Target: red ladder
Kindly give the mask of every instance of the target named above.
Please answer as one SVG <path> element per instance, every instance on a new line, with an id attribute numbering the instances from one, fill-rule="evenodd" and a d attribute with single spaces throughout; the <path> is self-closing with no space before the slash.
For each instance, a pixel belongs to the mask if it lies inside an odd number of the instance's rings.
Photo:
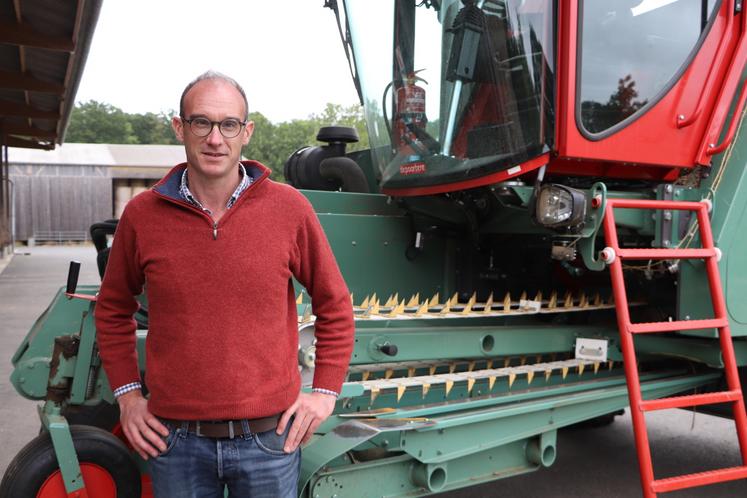
<path id="1" fill-rule="evenodd" d="M 654 200 L 607 199 L 604 218 L 604 229 L 607 246 L 602 252 L 602 258 L 610 266 L 612 283 L 620 335 L 642 486 L 644 498 L 655 498 L 660 493 L 740 479 L 747 478 L 747 416 L 736 364 L 718 266 L 721 251 L 715 247 L 708 214 L 710 203 Z M 655 480 L 644 412 L 672 408 L 680 408 L 731 402 L 742 458 L 742 466 L 721 469 Z M 642 398 L 633 338 L 633 334 L 666 332 L 701 329 L 714 328 L 718 330 L 728 391 L 673 397 L 645 401 Z M 643 323 L 631 323 L 623 275 L 622 260 L 648 260 L 653 259 L 701 259 L 705 261 L 715 319 Z M 692 211 L 697 213 L 702 249 L 620 249 L 618 241 L 613 211 L 620 208 Z"/>

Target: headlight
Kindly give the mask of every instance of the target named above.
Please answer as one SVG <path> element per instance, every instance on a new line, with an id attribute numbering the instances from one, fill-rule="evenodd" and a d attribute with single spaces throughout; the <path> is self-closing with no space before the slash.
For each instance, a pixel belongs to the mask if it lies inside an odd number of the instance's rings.
<path id="1" fill-rule="evenodd" d="M 578 190 L 563 186 L 550 184 L 546 185 L 541 188 L 537 197 L 535 215 L 538 223 L 549 228 L 557 228 L 576 227 L 583 223 L 586 210 L 586 199 L 584 193 Z"/>

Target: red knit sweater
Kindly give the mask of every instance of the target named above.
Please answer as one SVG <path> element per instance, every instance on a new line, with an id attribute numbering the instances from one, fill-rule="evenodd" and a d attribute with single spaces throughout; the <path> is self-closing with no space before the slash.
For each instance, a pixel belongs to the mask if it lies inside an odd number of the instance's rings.
<path id="1" fill-rule="evenodd" d="M 299 393 L 297 313 L 291 276 L 295 276 L 312 297 L 317 345 L 313 386 L 340 392 L 352 350 L 354 329 L 350 297 L 320 224 L 308 200 L 294 188 L 268 180 L 269 170 L 258 162 L 246 161 L 247 172 L 256 179 L 215 226 L 208 215 L 184 201 L 178 195 L 179 178 L 186 164 L 178 165 L 152 189 L 130 200 L 119 222 L 97 302 L 95 316 L 101 358 L 112 389 L 140 380 L 135 345 L 136 325 L 132 316 L 139 306 L 134 297 L 146 288 L 149 312 L 149 327 L 146 343 L 146 382 L 150 392 L 149 409 L 160 417 L 178 419 L 231 419 L 263 417 L 281 412 L 291 405 Z"/>

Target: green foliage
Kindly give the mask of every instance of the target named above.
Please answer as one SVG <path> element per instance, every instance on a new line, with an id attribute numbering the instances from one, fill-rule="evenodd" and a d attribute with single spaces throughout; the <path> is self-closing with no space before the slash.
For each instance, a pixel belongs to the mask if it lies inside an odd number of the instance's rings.
<path id="1" fill-rule="evenodd" d="M 300 148 L 309 145 L 319 145 L 315 137 L 321 127 L 334 125 L 355 127 L 360 137 L 360 142 L 348 146 L 347 151 L 353 151 L 368 148 L 368 140 L 362 108 L 358 105 L 344 106 L 337 104 L 328 104 L 320 114 L 313 114 L 305 119 L 295 119 L 287 122 L 273 123 L 259 112 L 250 113 L 249 117 L 254 123 L 254 132 L 248 146 L 244 147 L 242 154 L 248 158 L 258 160 L 273 170 L 272 178 L 283 181 L 283 165 L 290 155 Z M 77 104 L 72 113 L 65 140 L 69 142 L 91 143 L 156 144 L 178 144 L 171 128 L 170 120 L 173 114 L 158 113 L 130 114 L 108 104 L 90 101 Z"/>
<path id="2" fill-rule="evenodd" d="M 129 114 L 112 105 L 91 100 L 87 102 L 77 104 L 72 112 L 65 140 L 72 143 L 102 143 L 125 144 L 177 144 L 170 123 L 171 116 L 163 113 Z"/>

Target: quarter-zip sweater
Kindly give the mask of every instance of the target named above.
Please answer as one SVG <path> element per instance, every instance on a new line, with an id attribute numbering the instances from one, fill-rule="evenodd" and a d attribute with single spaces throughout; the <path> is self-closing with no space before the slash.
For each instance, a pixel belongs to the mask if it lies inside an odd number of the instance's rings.
<path id="1" fill-rule="evenodd" d="M 146 342 L 146 383 L 150 393 L 148 410 L 160 417 L 185 420 L 209 420 L 265 417 L 283 411 L 295 401 L 300 389 L 297 354 L 298 346 L 297 316 L 293 275 L 310 293 L 317 337 L 314 387 L 340 392 L 352 351 L 354 329 L 352 307 L 348 291 L 321 226 L 308 200 L 294 188 L 268 179 L 269 170 L 256 161 L 244 161 L 245 168 L 255 180 L 216 224 L 209 215 L 179 198 L 178 191 L 181 173 L 187 164 L 176 165 L 154 188 L 130 200 L 118 224 L 97 303 L 95 313 L 100 355 L 112 389 L 140 380 L 133 315 L 139 306 L 135 298 L 146 288 L 149 310 L 149 326 Z"/>

